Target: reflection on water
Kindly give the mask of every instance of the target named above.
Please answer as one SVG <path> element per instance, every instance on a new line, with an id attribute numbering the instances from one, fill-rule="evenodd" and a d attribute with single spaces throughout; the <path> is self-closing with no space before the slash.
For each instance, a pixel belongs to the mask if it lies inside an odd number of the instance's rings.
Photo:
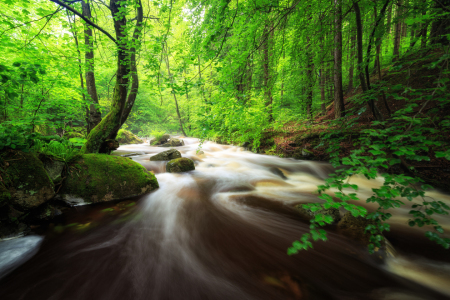
<path id="1" fill-rule="evenodd" d="M 319 242 L 310 250 L 291 257 L 287 256 L 286 250 L 292 242 L 309 229 L 309 224 L 299 219 L 292 205 L 317 201 L 316 188 L 333 169 L 326 163 L 303 161 L 253 154 L 236 147 L 205 143 L 202 148 L 203 154 L 197 154 L 198 139 L 184 139 L 186 146 L 176 148 L 184 155 L 195 161 L 196 170 L 188 173 L 178 174 L 165 173 L 165 162 L 149 162 L 149 156 L 168 149 L 139 145 L 122 146 L 115 155 L 134 154 L 130 157 L 156 174 L 161 188 L 140 198 L 137 205 L 122 211 L 128 204 L 106 209 L 102 206 L 83 207 L 67 216 L 65 223 L 49 230 L 39 252 L 31 259 L 0 282 L 0 299 L 440 299 L 448 299 L 450 282 L 449 259 L 446 251 L 423 239 L 423 231 L 406 227 L 408 209 L 394 211 L 393 230 L 387 235 L 400 254 L 383 265 L 379 265 L 359 246 L 330 229 L 328 242 Z M 360 178 L 352 178 L 360 187 L 361 195 L 370 195 L 372 188 L 381 183 L 376 181 L 368 182 Z M 449 197 L 435 192 L 432 197 L 450 203 Z M 440 218 L 440 222 L 449 227 L 449 218 Z M 54 228 L 70 228 L 56 234 Z M 71 224 L 84 224 L 70 227 Z"/>

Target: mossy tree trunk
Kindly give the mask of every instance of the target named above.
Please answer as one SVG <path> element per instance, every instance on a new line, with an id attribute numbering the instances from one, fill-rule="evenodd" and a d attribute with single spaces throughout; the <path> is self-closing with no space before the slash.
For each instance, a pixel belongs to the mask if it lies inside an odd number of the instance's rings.
<path id="1" fill-rule="evenodd" d="M 76 10 L 66 2 L 59 0 L 49 0 L 69 10 L 80 17 L 89 25 L 97 29 L 105 35 L 116 44 L 117 50 L 117 64 L 116 81 L 110 111 L 107 116 L 103 118 L 99 124 L 91 130 L 87 138 L 87 142 L 82 149 L 85 153 L 109 153 L 111 149 L 111 140 L 115 139 L 118 131 L 126 120 L 131 110 L 136 99 L 139 85 L 136 64 L 136 53 L 143 24 L 143 10 L 141 0 L 135 0 L 137 14 L 135 29 L 130 42 L 128 39 L 126 29 L 127 22 L 125 5 L 124 1 L 118 0 L 110 0 L 109 8 L 111 12 L 116 36 L 115 38 L 105 30 L 94 23 L 88 17 Z M 131 77 L 131 87 L 128 85 Z"/>

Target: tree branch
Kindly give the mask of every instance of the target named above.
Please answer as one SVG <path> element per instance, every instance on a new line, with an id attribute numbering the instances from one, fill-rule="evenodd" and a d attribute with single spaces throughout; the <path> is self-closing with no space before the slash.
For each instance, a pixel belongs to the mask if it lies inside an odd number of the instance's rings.
<path id="1" fill-rule="evenodd" d="M 69 10 L 78 16 L 82 19 L 88 24 L 99 30 L 99 31 L 103 33 L 111 40 L 115 43 L 117 44 L 117 42 L 115 38 L 113 37 L 106 31 L 94 23 L 84 16 L 79 12 L 70 6 L 66 4 L 62 1 L 58 0 L 49 0 Z"/>

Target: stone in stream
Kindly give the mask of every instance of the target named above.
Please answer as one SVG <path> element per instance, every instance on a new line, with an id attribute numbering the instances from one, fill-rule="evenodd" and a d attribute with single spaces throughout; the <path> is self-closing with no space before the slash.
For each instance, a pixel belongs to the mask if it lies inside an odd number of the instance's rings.
<path id="1" fill-rule="evenodd" d="M 170 139 L 169 143 L 170 143 L 172 147 L 176 147 L 183 146 L 185 145 L 183 140 L 181 140 L 177 138 L 173 138 L 171 139 Z"/>
<path id="2" fill-rule="evenodd" d="M 370 233 L 365 232 L 365 228 L 369 225 L 376 225 L 376 221 L 366 219 L 366 218 L 358 216 L 359 217 L 354 217 L 350 212 L 346 212 L 342 218 L 337 225 L 338 231 L 342 234 L 352 239 L 357 241 L 366 246 L 370 244 Z"/>
<path id="3" fill-rule="evenodd" d="M 187 158 L 179 158 L 169 161 L 166 165 L 166 171 L 170 173 L 177 173 L 190 171 L 195 169 L 194 163 L 191 159 Z"/>
<path id="4" fill-rule="evenodd" d="M 170 138 L 170 135 L 166 134 L 165 134 L 158 139 L 154 139 L 156 138 L 150 140 L 149 144 L 153 146 L 156 145 L 162 145 L 166 143 L 167 143 Z"/>
<path id="5" fill-rule="evenodd" d="M 178 158 L 181 158 L 181 154 L 178 150 L 174 149 L 169 149 L 171 150 L 164 151 L 157 154 L 151 157 L 150 156 L 150 161 L 167 161 Z"/>
<path id="6" fill-rule="evenodd" d="M 9 191 L 10 199 L 6 201 L 6 204 L 14 205 L 15 208 L 22 211 L 27 211 L 40 205 L 51 199 L 55 195 L 53 182 L 46 171 L 42 162 L 33 154 L 20 151 L 8 151 L 2 156 L 2 160 L 6 163 L 6 173 L 4 177 L 6 187 Z"/>
<path id="7" fill-rule="evenodd" d="M 139 144 L 143 143 L 143 140 L 138 137 L 128 130 L 120 129 L 116 138 L 121 145 L 128 144 Z"/>
<path id="8" fill-rule="evenodd" d="M 104 154 L 85 154 L 78 160 L 72 163 L 69 167 L 67 177 L 63 183 L 58 197 L 67 202 L 84 203 L 95 203 L 121 199 L 141 195 L 149 192 L 159 187 L 155 176 L 138 163 L 124 157 L 112 156 Z"/>
<path id="9" fill-rule="evenodd" d="M 309 220 L 314 219 L 316 215 L 321 214 L 332 217 L 334 222 L 338 222 L 340 219 L 340 215 L 339 210 L 335 208 L 331 208 L 327 209 L 323 208 L 313 212 L 311 209 L 307 209 L 303 207 L 303 204 L 299 204 L 294 206 L 294 207 L 301 216 L 302 217 Z"/>

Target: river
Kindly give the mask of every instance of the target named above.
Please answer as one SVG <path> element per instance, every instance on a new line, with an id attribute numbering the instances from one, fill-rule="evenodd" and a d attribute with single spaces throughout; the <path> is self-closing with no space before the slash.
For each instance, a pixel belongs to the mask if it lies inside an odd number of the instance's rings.
<path id="1" fill-rule="evenodd" d="M 41 231 L 43 239 L 36 236 L 28 237 L 41 241 L 30 245 L 30 252 L 22 257 L 21 265 L 0 280 L 0 299 L 106 299 L 150 299 L 154 300 L 177 299 L 343 299 L 404 299 L 415 300 L 450 299 L 450 252 L 424 238 L 424 228 L 410 228 L 407 224 L 409 207 L 393 210 L 392 229 L 386 235 L 396 251 L 382 263 L 369 255 L 364 247 L 336 232 L 332 226 L 328 229 L 328 242 L 315 242 L 314 248 L 292 256 L 286 254 L 288 246 L 309 229 L 309 223 L 298 216 L 292 205 L 319 201 L 315 191 L 332 170 L 328 163 L 294 160 L 256 154 L 237 147 L 205 142 L 202 146 L 203 154 L 197 154 L 198 140 L 187 138 L 185 146 L 176 148 L 185 156 L 196 161 L 196 171 L 179 174 L 165 173 L 165 163 L 148 161 L 150 156 L 168 149 L 139 145 L 121 146 L 114 155 L 132 154 L 131 158 L 156 174 L 160 188 L 150 194 L 123 202 L 77 207 Z M 357 177 L 349 179 L 360 186 L 359 195 L 370 196 L 372 188 L 381 184 L 380 180 L 369 181 Z M 434 191 L 427 195 L 450 205 L 450 196 Z M 437 218 L 446 231 L 450 231 L 449 216 Z M 369 204 L 359 203 L 371 209 Z"/>

